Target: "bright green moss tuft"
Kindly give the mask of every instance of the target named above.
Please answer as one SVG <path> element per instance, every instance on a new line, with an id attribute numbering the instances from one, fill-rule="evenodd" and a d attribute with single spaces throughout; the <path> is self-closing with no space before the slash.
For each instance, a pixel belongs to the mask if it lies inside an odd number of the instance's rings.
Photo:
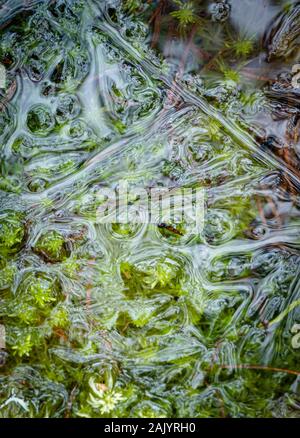
<path id="1" fill-rule="evenodd" d="M 8 212 L 0 214 L 0 252 L 3 254 L 13 253 L 19 250 L 25 237 L 25 230 L 21 215 L 12 211 L 8 211 Z"/>
<path id="2" fill-rule="evenodd" d="M 55 231 L 50 231 L 41 235 L 34 247 L 34 251 L 43 257 L 47 260 L 53 262 L 60 262 L 64 260 L 68 255 L 68 251 L 64 237 L 59 232 Z"/>

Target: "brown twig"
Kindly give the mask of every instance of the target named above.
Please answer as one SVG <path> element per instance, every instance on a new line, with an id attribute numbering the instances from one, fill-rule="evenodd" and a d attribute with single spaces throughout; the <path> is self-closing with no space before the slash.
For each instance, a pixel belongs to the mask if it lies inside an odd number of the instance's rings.
<path id="1" fill-rule="evenodd" d="M 164 49 L 164 55 L 167 59 L 170 55 L 171 51 L 171 47 L 173 39 L 174 33 L 174 25 L 172 22 L 171 25 L 169 27 L 166 39 L 166 41 Z"/>
<path id="2" fill-rule="evenodd" d="M 161 19 L 162 13 L 164 6 L 165 1 L 161 0 L 156 10 L 150 19 L 149 22 L 150 24 L 154 19 L 154 24 L 153 35 L 151 43 L 151 48 L 154 48 L 157 44 L 159 39 L 161 27 Z"/>
<path id="3" fill-rule="evenodd" d="M 198 57 L 208 61 L 212 59 L 212 55 L 199 47 L 196 46 L 194 42 L 192 43 L 191 49 L 196 56 L 198 56 Z"/>
<path id="4" fill-rule="evenodd" d="M 214 64 L 220 56 L 222 56 L 227 49 L 225 48 L 224 48 L 220 50 L 215 55 L 211 57 L 210 61 L 206 64 L 204 65 L 201 72 L 208 70 L 210 70 L 214 65 Z"/>
<path id="5" fill-rule="evenodd" d="M 160 0 L 160 1 L 157 7 L 154 11 L 152 15 L 149 20 L 149 24 L 151 24 L 156 18 L 159 13 L 161 13 L 162 8 L 164 3 L 164 0 Z"/>
<path id="6" fill-rule="evenodd" d="M 250 71 L 247 70 L 249 69 L 243 69 L 239 72 L 244 76 L 252 79 L 256 79 L 258 81 L 273 83 L 277 82 L 276 81 L 275 79 L 266 77 L 266 76 L 257 75 L 257 74 Z"/>
<path id="7" fill-rule="evenodd" d="M 194 38 L 196 33 L 198 29 L 198 24 L 194 24 L 189 38 L 188 43 L 185 49 L 182 57 L 180 62 L 179 69 L 179 78 L 181 78 L 183 74 L 184 70 L 188 57 L 189 53 L 190 53 Z"/>
<path id="8" fill-rule="evenodd" d="M 282 219 L 272 198 L 268 196 L 267 199 L 267 200 L 270 205 L 272 213 L 275 219 L 278 220 L 280 226 L 284 225 L 283 224 Z"/>

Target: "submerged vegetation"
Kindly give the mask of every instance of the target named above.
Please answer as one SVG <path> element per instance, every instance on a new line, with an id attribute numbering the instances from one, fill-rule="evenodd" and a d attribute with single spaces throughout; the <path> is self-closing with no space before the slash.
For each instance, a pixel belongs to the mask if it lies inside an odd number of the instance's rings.
<path id="1" fill-rule="evenodd" d="M 295 1 L 268 0 L 266 10 L 260 0 L 241 2 L 237 0 L 88 0 L 44 0 L 27 2 L 6 0 L 0 10 L 0 61 L 6 70 L 6 87 L 1 89 L 0 136 L 0 324 L 5 330 L 5 345 L 0 341 L 0 417 L 300 417 L 300 371 L 299 367 L 300 287 L 299 219 L 300 207 L 299 90 L 293 84 L 292 66 L 298 61 L 297 42 L 300 35 L 299 3 Z M 105 201 L 98 193 L 105 185 L 113 189 L 125 178 L 132 188 L 143 187 L 193 188 L 205 191 L 205 214 L 203 228 L 197 232 L 187 223 L 173 220 L 151 224 L 129 223 L 99 224 L 96 211 Z"/>

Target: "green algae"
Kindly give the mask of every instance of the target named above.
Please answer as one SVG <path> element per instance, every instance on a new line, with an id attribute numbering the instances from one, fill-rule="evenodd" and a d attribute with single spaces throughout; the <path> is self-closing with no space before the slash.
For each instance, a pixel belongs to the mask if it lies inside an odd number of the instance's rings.
<path id="1" fill-rule="evenodd" d="M 280 142 L 286 142 L 280 123 L 296 111 L 272 98 L 273 65 L 262 60 L 262 35 L 239 30 L 236 21 L 237 1 L 101 1 L 62 0 L 34 2 L 24 15 L 20 6 L 2 21 L 0 59 L 7 69 L 7 89 L 1 91 L 0 136 L 1 145 L 0 212 L 0 323 L 5 329 L 5 348 L 0 350 L 0 417 L 299 417 L 299 355 L 293 327 L 299 322 L 299 209 L 298 142 L 290 143 L 288 159 Z M 103 185 L 113 188 L 126 179 L 132 188 L 171 187 L 205 190 L 204 228 L 195 233 L 186 223 L 172 220 L 155 224 L 123 223 L 102 224 L 97 221 L 97 210 L 106 200 L 98 194 Z M 286 58 L 274 70 L 290 71 L 296 58 Z M 276 2 L 276 12 L 282 16 L 284 2 Z"/>

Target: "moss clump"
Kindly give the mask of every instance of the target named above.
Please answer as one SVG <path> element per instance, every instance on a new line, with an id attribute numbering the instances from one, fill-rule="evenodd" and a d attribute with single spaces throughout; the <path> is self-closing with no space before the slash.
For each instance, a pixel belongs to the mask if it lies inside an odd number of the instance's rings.
<path id="1" fill-rule="evenodd" d="M 14 368 L 9 376 L 0 376 L 0 418 L 31 418 L 59 417 L 66 406 L 68 397 L 64 386 L 47 379 L 32 367 L 23 365 Z"/>
<path id="2" fill-rule="evenodd" d="M 176 261 L 170 260 L 157 260 L 150 263 L 142 263 L 138 265 L 133 265 L 127 262 L 122 262 L 120 268 L 122 277 L 125 285 L 128 290 L 126 291 L 126 295 L 133 297 L 139 295 L 139 294 L 150 295 L 161 292 L 165 292 L 177 296 L 184 294 L 181 288 L 181 282 L 182 270 L 179 264 Z"/>
<path id="3" fill-rule="evenodd" d="M 30 109 L 27 116 L 27 125 L 29 130 L 34 134 L 40 136 L 47 136 L 51 130 L 55 127 L 55 121 L 53 116 L 49 108 L 45 106 L 41 105 L 37 105 Z"/>
<path id="4" fill-rule="evenodd" d="M 12 263 L 2 263 L 2 259 L 0 257 L 0 290 L 5 289 L 11 286 L 12 286 L 17 269 L 15 265 Z"/>
<path id="5" fill-rule="evenodd" d="M 52 231 L 46 232 L 41 235 L 36 243 L 33 248 L 35 252 L 50 262 L 62 262 L 65 258 L 69 256 L 69 250 L 66 243 L 64 236 L 59 232 L 54 230 Z"/>
<path id="6" fill-rule="evenodd" d="M 80 0 L 35 1 L 32 8 L 20 0 L 27 13 L 13 17 L 10 10 L 0 11 L 10 16 L 1 32 L 0 59 L 7 68 L 8 88 L 1 90 L 0 133 L 0 336 L 1 346 L 5 334 L 5 347 L 0 349 L 0 417 L 101 417 L 110 418 L 155 417 L 299 417 L 299 344 L 300 303 L 299 290 L 299 198 L 292 174 L 297 175 L 297 138 L 289 137 L 289 148 L 276 139 L 282 134 L 284 112 L 289 116 L 289 132 L 296 131 L 298 119 L 291 74 L 285 74 L 267 90 L 271 97 L 264 92 L 265 64 L 260 57 L 258 39 L 238 27 L 236 9 L 232 20 L 228 20 L 233 2 L 249 13 L 249 2 L 174 0 L 155 1 L 123 0 L 92 2 Z M 120 179 L 129 181 L 130 217 L 146 217 L 141 187 L 149 194 L 152 188 L 172 189 L 174 214 L 150 212 L 154 223 L 107 223 L 99 213 L 115 199 L 103 189 L 120 190 Z M 196 194 L 204 188 L 204 208 L 193 201 L 181 215 L 183 204 L 176 196 L 186 188 Z M 122 221 L 124 212 L 122 195 L 117 203 Z M 280 160 L 280 168 L 269 158 L 273 151 Z M 196 223 L 197 213 L 204 214 L 204 226 Z M 274 68 L 290 71 L 290 64 Z M 271 120 L 274 136 L 267 133 Z M 290 171 L 283 173 L 285 161 Z M 280 119 L 278 133 L 275 120 Z"/>
<path id="7" fill-rule="evenodd" d="M 52 310 L 58 303 L 62 301 L 63 296 L 59 282 L 56 277 L 52 278 L 43 272 L 34 272 L 27 275 L 20 284 L 16 292 L 15 296 L 7 298 L 6 306 L 8 318 L 7 322 L 11 324 L 12 320 L 22 326 L 35 326 L 40 325 L 44 322 L 46 318 L 50 317 Z"/>
<path id="8" fill-rule="evenodd" d="M 170 13 L 170 15 L 178 21 L 180 29 L 184 30 L 187 26 L 190 26 L 196 23 L 198 17 L 197 16 L 195 12 L 195 7 L 192 1 L 185 2 L 180 0 L 174 0 L 174 2 L 178 8 L 178 10 L 176 10 Z"/>
<path id="9" fill-rule="evenodd" d="M 25 236 L 25 231 L 24 224 L 22 220 L 22 215 L 12 211 L 9 211 L 0 215 L 0 254 L 8 254 L 16 252 L 20 249 Z"/>

